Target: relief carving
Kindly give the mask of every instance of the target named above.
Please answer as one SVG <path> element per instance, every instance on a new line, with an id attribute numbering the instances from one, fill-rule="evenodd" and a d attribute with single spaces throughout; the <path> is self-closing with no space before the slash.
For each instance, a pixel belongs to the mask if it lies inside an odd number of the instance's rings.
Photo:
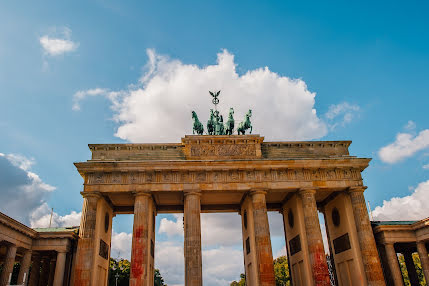
<path id="1" fill-rule="evenodd" d="M 131 184 L 154 183 L 191 183 L 196 182 L 200 183 L 205 182 L 258 182 L 265 181 L 269 182 L 300 181 L 339 180 L 361 180 L 361 174 L 359 169 L 341 169 L 288 169 L 266 170 L 238 170 L 222 171 L 223 170 L 189 172 L 190 171 L 163 171 L 135 172 L 123 173 L 119 172 L 107 173 L 89 173 L 87 184 L 121 184 L 124 182 Z"/>
<path id="2" fill-rule="evenodd" d="M 202 145 L 195 145 L 190 147 L 191 156 L 196 157 L 211 157 L 215 156 L 226 157 L 235 157 L 240 156 L 247 157 L 256 156 L 256 145 L 234 144 L 226 144 L 212 145 L 204 144 Z"/>

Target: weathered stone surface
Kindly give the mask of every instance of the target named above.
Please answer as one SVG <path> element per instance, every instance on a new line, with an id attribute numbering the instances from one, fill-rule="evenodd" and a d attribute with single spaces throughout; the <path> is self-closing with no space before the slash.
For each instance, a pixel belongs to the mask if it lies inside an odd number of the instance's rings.
<path id="1" fill-rule="evenodd" d="M 418 243 L 417 241 L 417 249 L 420 259 L 424 276 L 427 283 L 429 286 L 429 259 L 427 250 L 423 241 L 419 241 Z"/>
<path id="2" fill-rule="evenodd" d="M 302 201 L 305 225 L 305 229 L 307 238 L 308 249 L 313 278 L 315 285 L 322 285 L 330 286 L 330 281 L 329 274 L 324 250 L 322 236 L 318 216 L 315 196 L 316 190 L 314 189 L 301 189 L 298 193 Z"/>
<path id="3" fill-rule="evenodd" d="M 259 285 L 266 286 L 272 286 L 276 285 L 275 281 L 273 260 L 269 227 L 265 196 L 266 192 L 262 190 L 255 190 L 250 192 L 253 210 L 254 233 L 255 241 L 255 246 L 257 262 L 257 268 L 259 279 Z"/>
<path id="4" fill-rule="evenodd" d="M 131 265 L 130 286 L 149 286 L 148 280 L 149 276 L 154 274 L 149 273 L 149 262 L 150 250 L 148 246 L 150 242 L 150 232 L 148 223 L 150 218 L 150 202 L 152 199 L 150 193 L 135 193 L 134 218 L 132 247 L 131 260 Z"/>
<path id="5" fill-rule="evenodd" d="M 190 286 L 202 286 L 202 264 L 201 241 L 201 223 L 200 214 L 201 210 L 200 197 L 201 193 L 194 191 L 184 193 L 184 245 L 185 267 L 185 285 Z"/>
<path id="6" fill-rule="evenodd" d="M 17 249 L 16 245 L 9 245 L 7 249 L 7 253 L 5 259 L 5 261 L 3 265 L 3 269 L 0 278 L 0 286 L 4 286 L 8 285 L 9 279 L 12 272 L 15 261 L 15 257 Z"/>
<path id="7" fill-rule="evenodd" d="M 96 223 L 97 205 L 100 195 L 93 193 L 84 194 L 84 199 L 80 229 L 78 247 L 74 277 L 74 286 L 90 286 L 92 282 L 93 273 L 92 269 L 94 264 L 95 249 L 95 231 Z"/>
<path id="8" fill-rule="evenodd" d="M 385 245 L 386 254 L 388 262 L 388 263 L 394 284 L 394 286 L 402 286 L 404 285 L 402 276 L 401 271 L 399 265 L 399 263 L 396 252 L 394 248 L 393 244 L 390 243 Z"/>
<path id="9" fill-rule="evenodd" d="M 350 188 L 349 191 L 351 201 L 358 235 L 362 258 L 367 279 L 368 286 L 384 286 L 385 282 L 375 241 L 363 193 L 366 188 Z"/>

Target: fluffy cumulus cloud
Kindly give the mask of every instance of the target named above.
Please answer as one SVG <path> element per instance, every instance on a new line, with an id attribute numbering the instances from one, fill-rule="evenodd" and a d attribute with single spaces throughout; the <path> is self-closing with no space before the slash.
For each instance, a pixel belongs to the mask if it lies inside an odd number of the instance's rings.
<path id="1" fill-rule="evenodd" d="M 392 164 L 400 161 L 412 156 L 418 152 L 429 147 L 429 129 L 425 129 L 415 136 L 410 133 L 398 133 L 394 142 L 386 146 L 381 148 L 378 153 L 380 158 L 383 162 Z"/>
<path id="2" fill-rule="evenodd" d="M 43 182 L 41 178 L 35 173 L 31 171 L 31 167 L 34 163 L 34 159 L 29 159 L 24 156 L 16 154 L 4 154 L 0 153 L 0 191 L 2 199 L 0 202 L 0 208 L 2 212 L 23 223 L 29 225 L 30 223 L 30 214 L 39 208 L 46 200 L 51 192 L 55 190 L 55 187 Z"/>
<path id="3" fill-rule="evenodd" d="M 402 197 L 395 197 L 387 201 L 383 201 L 383 206 L 378 206 L 374 209 L 373 214 L 374 220 L 419 220 L 424 218 L 429 217 L 429 206 L 427 202 L 429 195 L 429 180 L 419 184 L 412 194 L 408 196 Z"/>
<path id="4" fill-rule="evenodd" d="M 81 212 L 73 211 L 69 214 L 62 216 L 55 212 L 52 212 L 47 203 L 43 203 L 36 209 L 30 213 L 30 226 L 34 228 L 45 228 L 51 226 L 51 227 L 80 226 Z"/>
<path id="5" fill-rule="evenodd" d="M 177 141 L 185 134 L 192 134 L 191 110 L 195 110 L 203 123 L 207 121 L 209 114 L 209 109 L 213 107 L 208 90 L 221 90 L 219 109 L 225 118 L 230 107 L 234 108 L 236 125 L 243 120 L 245 113 L 251 108 L 253 115 L 251 119 L 254 128 L 253 133 L 260 133 L 272 140 L 277 139 L 301 140 L 319 138 L 325 135 L 328 129 L 327 124 L 317 115 L 315 107 L 315 93 L 308 90 L 306 83 L 300 79 L 292 79 L 273 72 L 267 67 L 250 70 L 243 74 L 238 74 L 233 55 L 225 50 L 218 54 L 217 63 L 203 67 L 183 63 L 158 54 L 152 50 L 148 50 L 149 61 L 146 67 L 146 72 L 137 84 L 130 87 L 126 90 L 114 92 L 102 88 L 78 91 L 74 96 L 74 109 L 78 111 L 80 102 L 87 96 L 102 95 L 110 99 L 119 126 L 115 135 L 130 142 L 156 142 Z"/>
<path id="6" fill-rule="evenodd" d="M 132 233 L 128 233 L 122 232 L 118 233 L 113 230 L 112 232 L 111 245 L 111 257 L 114 258 L 124 258 L 130 260 L 131 258 L 132 235 Z"/>
<path id="7" fill-rule="evenodd" d="M 55 56 L 62 55 L 66 53 L 74 51 L 78 48 L 79 44 L 71 40 L 71 29 L 67 28 L 53 28 L 51 33 L 47 35 L 44 35 L 39 38 L 39 42 L 43 49 L 45 54 L 51 56 Z"/>
<path id="8" fill-rule="evenodd" d="M 46 202 L 50 194 L 56 188 L 46 183 L 35 173 L 30 170 L 35 163 L 34 159 L 28 158 L 19 154 L 6 154 L 0 153 L 0 194 L 2 198 L 0 202 L 0 211 L 17 220 L 31 227 L 49 227 L 50 224 L 52 227 L 65 226 L 79 226 L 81 213 L 73 211 L 69 214 L 62 216 L 54 212 L 52 213 L 51 209 Z"/>

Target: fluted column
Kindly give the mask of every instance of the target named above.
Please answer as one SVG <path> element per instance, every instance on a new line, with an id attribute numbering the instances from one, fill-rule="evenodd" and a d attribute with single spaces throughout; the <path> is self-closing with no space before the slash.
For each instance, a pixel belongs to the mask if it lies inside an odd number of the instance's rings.
<path id="1" fill-rule="evenodd" d="M 34 253 L 33 256 L 31 269 L 29 281 L 29 286 L 37 286 L 40 276 L 40 274 L 41 258 L 39 253 Z"/>
<path id="2" fill-rule="evenodd" d="M 317 207 L 315 197 L 316 190 L 312 189 L 301 189 L 298 193 L 302 201 L 304 218 L 306 235 L 311 266 L 314 284 L 320 286 L 324 285 L 329 286 L 330 284 L 330 280 L 325 253 L 324 251 L 322 235 L 317 211 Z"/>
<path id="3" fill-rule="evenodd" d="M 55 272 L 53 282 L 53 286 L 62 286 L 63 284 L 64 276 L 65 272 L 66 256 L 66 252 L 58 252 L 57 255 L 56 263 L 55 268 Z"/>
<path id="4" fill-rule="evenodd" d="M 184 245 L 185 267 L 185 286 L 202 286 L 202 263 L 201 240 L 201 229 L 200 214 L 201 210 L 200 197 L 200 192 L 186 192 L 184 195 Z"/>
<path id="5" fill-rule="evenodd" d="M 355 221 L 363 263 L 368 284 L 368 286 L 385 286 L 385 283 L 380 261 L 369 217 L 363 193 L 366 187 L 355 187 L 351 188 L 350 187 L 348 192 L 350 196 Z"/>
<path id="6" fill-rule="evenodd" d="M 134 213 L 133 236 L 132 242 L 131 265 L 130 286 L 148 286 L 148 266 L 150 251 L 148 248 L 149 233 L 149 227 L 148 223 L 149 215 L 149 206 L 152 194 L 144 192 L 138 192 L 135 194 Z"/>
<path id="7" fill-rule="evenodd" d="M 417 249 L 420 259 L 423 272 L 425 277 L 426 283 L 429 286 L 429 259 L 427 250 L 424 242 L 422 241 L 418 241 L 417 244 Z"/>
<path id="8" fill-rule="evenodd" d="M 276 285 L 275 281 L 273 260 L 271 243 L 269 226 L 266 203 L 266 192 L 261 190 L 250 191 L 253 209 L 254 230 L 255 238 L 255 245 L 257 264 L 258 273 L 260 285 L 267 286 Z"/>
<path id="9" fill-rule="evenodd" d="M 0 279 L 0 286 L 6 286 L 9 281 L 10 274 L 12 273 L 16 255 L 17 248 L 16 245 L 9 245 L 7 249 L 7 251 L 4 264 L 3 263 L 3 268 Z"/>
<path id="10" fill-rule="evenodd" d="M 74 286 L 87 286 L 91 285 L 92 275 L 95 275 L 92 270 L 92 266 L 94 265 L 94 256 L 96 247 L 95 240 L 96 217 L 97 209 L 97 204 L 100 197 L 99 193 L 89 192 L 81 192 L 84 200 L 82 211 L 81 223 L 79 231 L 79 237 L 75 268 L 75 274 Z"/>
<path id="11" fill-rule="evenodd" d="M 419 285 L 419 281 L 415 266 L 412 256 L 412 252 L 408 250 L 407 250 L 403 252 L 405 262 L 407 270 L 411 285 Z"/>
<path id="12" fill-rule="evenodd" d="M 22 259 L 18 276 L 18 284 L 22 284 L 26 283 L 29 279 L 29 270 L 31 262 L 32 251 L 30 250 L 25 250 L 25 252 Z"/>
<path id="13" fill-rule="evenodd" d="M 400 268 L 399 263 L 396 252 L 394 248 L 394 245 L 390 243 L 386 244 L 385 243 L 385 247 L 387 259 L 389 266 L 391 275 L 394 282 L 394 286 L 403 286 L 404 284 L 402 274 Z"/>

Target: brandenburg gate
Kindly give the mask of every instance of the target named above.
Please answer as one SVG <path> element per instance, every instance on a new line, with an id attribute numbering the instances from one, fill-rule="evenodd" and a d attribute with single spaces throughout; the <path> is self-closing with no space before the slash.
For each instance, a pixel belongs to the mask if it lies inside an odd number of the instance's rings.
<path id="1" fill-rule="evenodd" d="M 283 214 L 286 245 L 293 285 L 330 285 L 330 281 L 318 215 L 318 211 L 324 213 L 330 251 L 333 255 L 338 285 L 385 285 L 379 258 L 365 203 L 361 172 L 367 167 L 370 160 L 349 155 L 350 141 L 264 142 L 264 137 L 257 135 L 189 135 L 181 139 L 181 143 L 159 144 L 100 144 L 88 145 L 93 155 L 89 161 L 74 163 L 84 180 L 84 187 L 81 193 L 84 199 L 77 254 L 74 285 L 107 285 L 113 216 L 121 214 L 134 214 L 130 285 L 154 285 L 155 216 L 160 213 L 184 213 L 184 236 L 185 286 L 202 286 L 201 213 L 235 212 L 241 215 L 245 273 L 247 285 L 275 285 L 273 262 L 267 211 L 277 211 Z"/>

